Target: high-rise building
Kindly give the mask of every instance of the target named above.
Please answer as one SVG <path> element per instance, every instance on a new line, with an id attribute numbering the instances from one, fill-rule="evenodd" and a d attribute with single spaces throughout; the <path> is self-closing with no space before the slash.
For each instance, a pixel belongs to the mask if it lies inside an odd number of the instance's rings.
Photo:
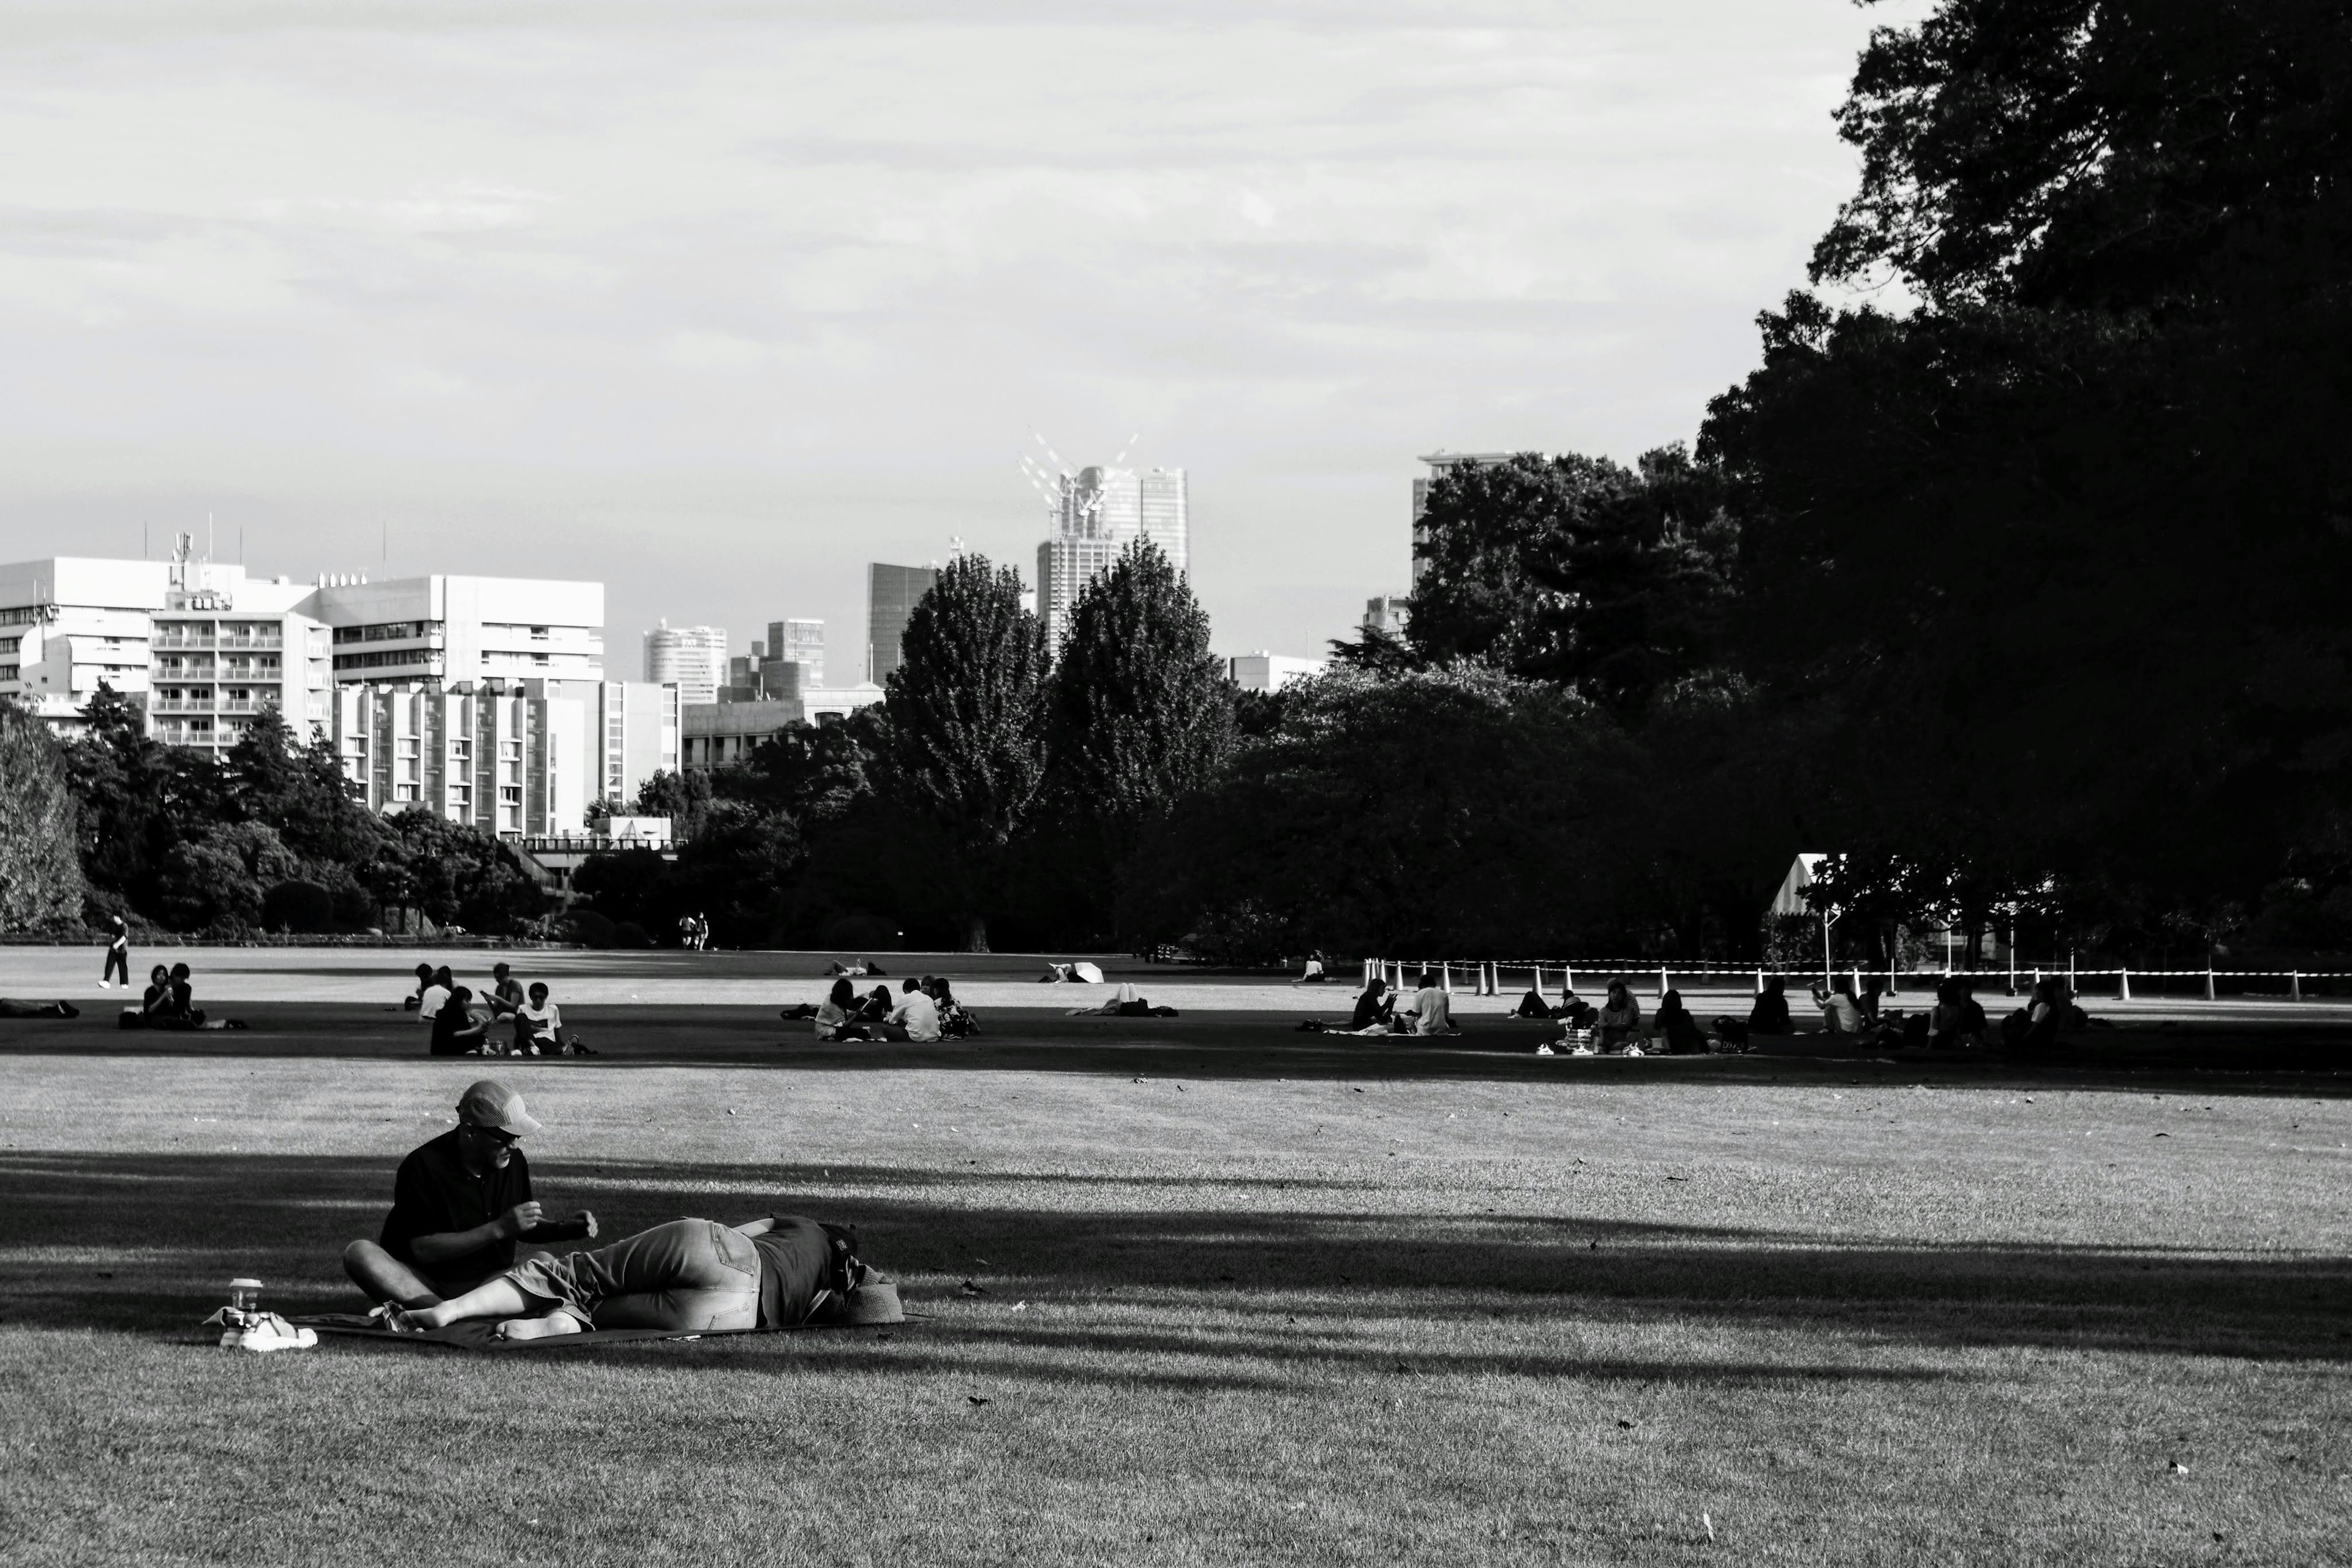
<path id="1" fill-rule="evenodd" d="M 1402 637 L 1410 617 L 1409 600 L 1402 595 L 1380 595 L 1368 600 L 1361 626 L 1363 631 L 1381 633 L 1393 637 Z"/>
<path id="2" fill-rule="evenodd" d="M 790 619 L 769 623 L 765 654 L 766 662 L 790 662 L 799 667 L 797 679 L 801 688 L 824 688 L 826 653 L 824 622 L 819 619 Z"/>
<path id="3" fill-rule="evenodd" d="M 878 686 L 886 686 L 889 676 L 901 663 L 903 637 L 914 607 L 939 580 L 937 566 L 911 567 L 877 563 L 869 563 L 866 670 L 866 681 Z"/>
<path id="4" fill-rule="evenodd" d="M 1049 647 L 1057 647 L 1078 595 L 1133 542 L 1147 538 L 1167 556 L 1179 574 L 1189 574 L 1189 507 L 1186 471 L 1163 468 L 1139 472 L 1123 468 L 1091 467 L 1062 477 L 1053 504 L 1049 537 L 1038 547 L 1036 611 L 1043 620 Z"/>
<path id="5" fill-rule="evenodd" d="M 370 583 L 364 578 L 331 576 L 320 579 L 312 614 L 333 627 L 333 674 L 337 684 L 428 682 L 445 689 L 490 679 L 600 681 L 604 678 L 604 585 L 600 583 L 436 575 Z"/>
<path id="6" fill-rule="evenodd" d="M 645 633 L 645 678 L 649 683 L 677 685 L 682 704 L 713 703 L 729 673 L 726 630 L 705 626 L 672 629 L 664 618 L 655 630 Z"/>
<path id="7" fill-rule="evenodd" d="M 1429 492 L 1433 484 L 1459 467 L 1494 467 L 1510 462 L 1516 453 L 1454 453 L 1443 450 L 1421 456 L 1418 460 L 1429 467 L 1429 474 L 1412 479 L 1412 540 L 1414 548 L 1411 568 L 1412 580 L 1416 586 L 1426 570 L 1421 550 L 1425 535 L 1423 521 L 1426 511 Z"/>

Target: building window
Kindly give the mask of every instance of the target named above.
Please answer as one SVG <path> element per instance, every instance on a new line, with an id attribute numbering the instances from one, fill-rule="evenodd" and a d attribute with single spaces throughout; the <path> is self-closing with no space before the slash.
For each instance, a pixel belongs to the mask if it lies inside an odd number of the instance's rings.
<path id="1" fill-rule="evenodd" d="M 522 742 L 519 741 L 505 741 L 500 742 L 500 760 L 519 763 L 522 757 Z"/>
<path id="2" fill-rule="evenodd" d="M 500 785 L 499 790 L 499 798 L 501 805 L 520 805 L 522 795 L 521 788 L 518 785 Z"/>

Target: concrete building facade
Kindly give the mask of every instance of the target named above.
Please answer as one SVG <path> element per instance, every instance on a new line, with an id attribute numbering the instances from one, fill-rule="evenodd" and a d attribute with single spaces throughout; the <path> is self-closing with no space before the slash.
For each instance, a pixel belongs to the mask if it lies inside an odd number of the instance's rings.
<path id="1" fill-rule="evenodd" d="M 672 628 L 665 619 L 645 636 L 644 676 L 647 683 L 677 685 L 683 704 L 702 704 L 717 701 L 719 687 L 728 684 L 729 665 L 728 640 L 724 628 L 703 626 Z"/>
<path id="2" fill-rule="evenodd" d="M 1328 664 L 1324 660 L 1274 655 L 1264 650 L 1232 658 L 1227 660 L 1229 675 L 1241 689 L 1271 693 L 1279 690 L 1291 682 L 1321 672 Z"/>
<path id="3" fill-rule="evenodd" d="M 886 687 L 889 676 L 901 663 L 904 635 L 914 607 L 939 580 L 938 566 L 911 567 L 873 563 L 868 566 L 867 624 L 866 681 Z"/>
<path id="4" fill-rule="evenodd" d="M 317 587 L 314 616 L 333 628 L 333 675 L 337 683 L 429 681 L 446 687 L 491 679 L 600 681 L 604 678 L 604 585 L 600 583 L 436 575 L 371 583 L 363 578 L 326 577 Z"/>
<path id="5" fill-rule="evenodd" d="M 1189 574 L 1189 491 L 1185 469 L 1162 468 L 1141 471 L 1115 468 L 1090 467 L 1062 477 L 1052 504 L 1049 533 L 1037 553 L 1036 611 L 1044 623 L 1049 649 L 1056 650 L 1066 631 L 1070 611 L 1085 587 L 1133 542 L 1147 538 L 1167 556 L 1180 574 Z"/>

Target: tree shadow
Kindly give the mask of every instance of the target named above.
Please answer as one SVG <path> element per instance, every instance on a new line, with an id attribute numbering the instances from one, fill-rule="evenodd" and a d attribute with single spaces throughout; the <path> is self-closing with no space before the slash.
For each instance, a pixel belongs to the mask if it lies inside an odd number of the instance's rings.
<path id="1" fill-rule="evenodd" d="M 544 1165 L 537 1184 L 551 1204 L 595 1207 L 612 1237 L 677 1215 L 681 1204 L 721 1220 L 786 1209 L 857 1223 L 877 1264 L 906 1280 L 910 1310 L 935 1319 L 908 1328 L 890 1365 L 945 1355 L 964 1371 L 998 1354 L 1070 1359 L 1069 1376 L 1118 1381 L 1120 1364 L 1163 1353 L 1191 1363 L 1163 1375 L 1251 1387 L 1312 1365 L 1392 1371 L 1399 1354 L 1385 1325 L 1417 1324 L 1420 1370 L 1591 1376 L 1861 1376 L 1834 1352 L 1846 1341 L 1938 1351 L 2029 1348 L 2336 1363 L 2352 1358 L 2352 1261 L 2341 1257 L 2224 1258 L 2171 1249 L 2022 1243 L 1837 1241 L 1799 1232 L 1524 1215 L 1427 1215 L 1202 1207 L 1061 1209 L 955 1201 L 955 1190 L 1025 1180 L 1018 1173 L 605 1162 Z M 257 1275 L 281 1311 L 346 1310 L 356 1303 L 336 1260 L 348 1239 L 374 1233 L 390 1189 L 390 1162 L 341 1156 L 70 1153 L 0 1154 L 0 1321 L 17 1327 L 182 1330 L 219 1302 L 231 1276 Z M 1731 1367 L 1695 1356 L 1599 1367 L 1557 1345 L 1558 1335 L 1611 1324 L 1679 1329 L 1694 1336 L 1808 1334 L 1788 1362 Z M 806 1195 L 847 1183 L 870 1189 L 851 1200 Z M 801 1356 L 868 1353 L 808 1340 Z M 968 1277 L 985 1293 L 957 1295 Z"/>

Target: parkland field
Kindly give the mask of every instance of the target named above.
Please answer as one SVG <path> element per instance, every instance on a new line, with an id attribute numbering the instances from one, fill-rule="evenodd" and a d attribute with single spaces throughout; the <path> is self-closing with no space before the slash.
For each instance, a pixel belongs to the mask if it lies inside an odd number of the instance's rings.
<path id="1" fill-rule="evenodd" d="M 413 952 L 142 951 L 195 967 L 198 1004 L 249 1029 L 170 1037 L 116 1031 L 94 951 L 0 948 L 0 995 L 76 1001 L 80 1019 L 0 1023 L 0 1560 L 14 1563 L 2352 1563 L 2352 1010 L 2322 1003 L 2085 1003 L 2112 1022 L 2049 1063 L 1927 1057 L 1537 1058 L 1545 1026 L 1505 1018 L 1511 998 L 1457 998 L 1460 1037 L 1395 1042 L 1298 1032 L 1303 1016 L 1344 1018 L 1349 990 L 1103 962 L 1179 1018 L 1070 1017 L 1101 989 L 1032 984 L 1037 961 L 877 954 L 892 973 L 946 973 L 986 1030 L 970 1043 L 823 1046 L 776 1009 L 819 997 L 824 954 L 509 953 L 601 1054 L 583 1060 L 433 1060 L 400 1000 Z M 911 1314 L 897 1327 L 488 1353 L 347 1340 L 265 1357 L 219 1349 L 197 1324 L 247 1274 L 282 1312 L 356 1309 L 337 1255 L 380 1223 L 399 1157 L 451 1124 L 457 1093 L 479 1075 L 514 1083 L 547 1130 L 526 1144 L 543 1202 L 596 1210 L 609 1237 L 685 1214 L 732 1221 L 779 1210 L 856 1222 Z M 478 986 L 491 955 L 436 952 Z"/>

